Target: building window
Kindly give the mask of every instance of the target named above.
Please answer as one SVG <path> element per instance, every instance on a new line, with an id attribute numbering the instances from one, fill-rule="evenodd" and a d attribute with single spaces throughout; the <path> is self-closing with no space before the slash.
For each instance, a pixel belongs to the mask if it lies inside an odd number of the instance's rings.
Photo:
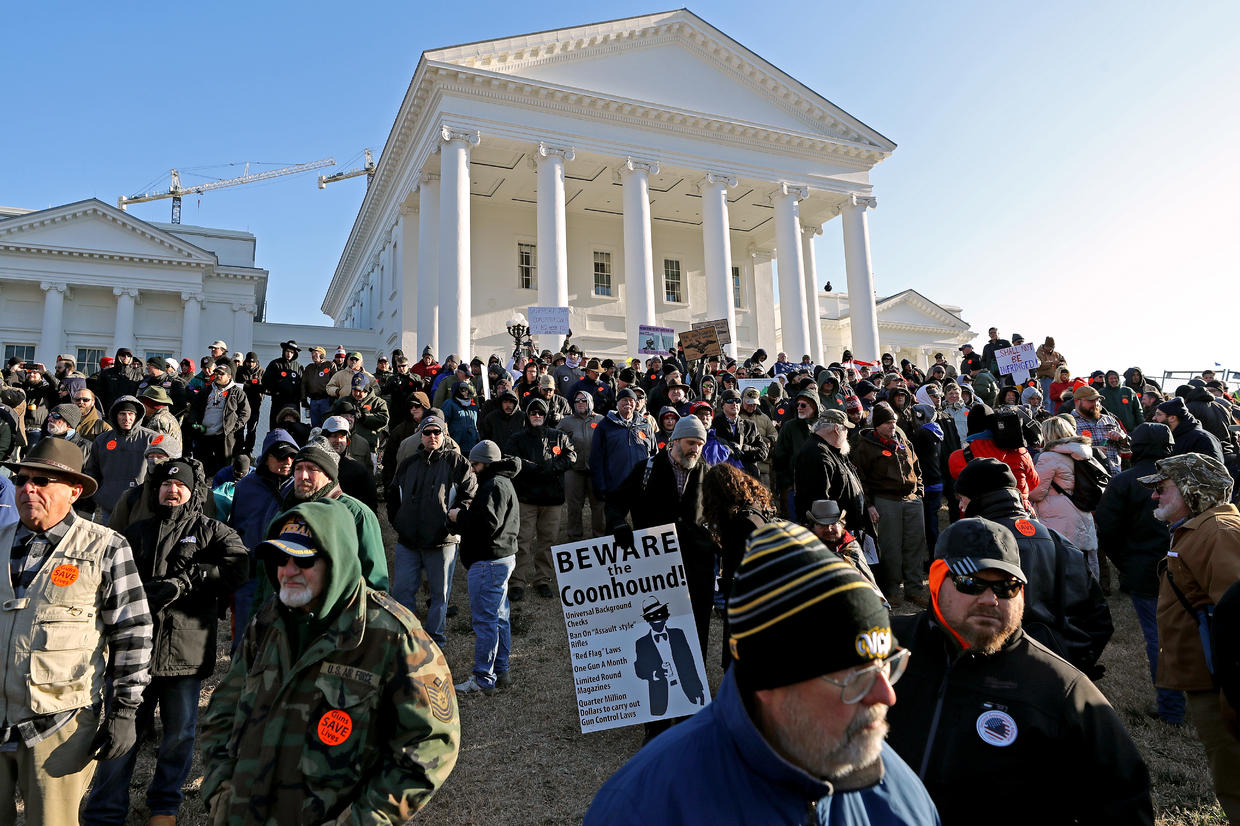
<path id="1" fill-rule="evenodd" d="M 77 368 L 79 371 L 88 376 L 92 375 L 100 370 L 100 361 L 104 354 L 103 348 L 77 348 L 76 352 Z"/>
<path id="2" fill-rule="evenodd" d="M 593 251 L 594 295 L 612 297 L 612 274 L 611 253 L 603 251 Z"/>
<path id="3" fill-rule="evenodd" d="M 4 346 L 4 363 L 6 367 L 10 360 L 15 358 L 24 362 L 26 361 L 33 362 L 35 358 L 35 345 L 31 344 L 6 344 Z"/>
<path id="4" fill-rule="evenodd" d="M 663 263 L 664 269 L 665 293 L 665 301 L 669 303 L 684 303 L 684 292 L 680 261 L 673 259 L 665 259 Z"/>
<path id="5" fill-rule="evenodd" d="M 175 358 L 174 354 L 170 352 L 156 351 L 146 351 L 146 359 L 156 358 L 165 359 Z"/>
<path id="6" fill-rule="evenodd" d="M 741 271 L 740 267 L 733 266 L 731 270 L 732 286 L 734 303 L 734 307 L 738 308 L 743 307 L 741 277 Z"/>
<path id="7" fill-rule="evenodd" d="M 518 286 L 522 289 L 537 289 L 536 264 L 536 245 L 528 243 L 518 243 L 518 258 L 517 262 L 518 274 Z"/>

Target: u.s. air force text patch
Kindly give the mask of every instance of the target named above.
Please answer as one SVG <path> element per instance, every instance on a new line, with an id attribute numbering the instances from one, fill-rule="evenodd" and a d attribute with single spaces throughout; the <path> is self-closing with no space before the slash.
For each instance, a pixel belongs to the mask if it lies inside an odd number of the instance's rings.
<path id="1" fill-rule="evenodd" d="M 325 662 L 321 667 L 320 674 L 334 676 L 363 683 L 368 686 L 376 686 L 378 682 L 378 675 L 374 673 L 336 663 Z"/>

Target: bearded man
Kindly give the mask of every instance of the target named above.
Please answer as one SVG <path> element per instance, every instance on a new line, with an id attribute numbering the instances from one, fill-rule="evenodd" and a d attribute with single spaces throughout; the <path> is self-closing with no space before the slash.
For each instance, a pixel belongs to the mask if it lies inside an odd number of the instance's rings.
<path id="1" fill-rule="evenodd" d="M 1021 630 L 1026 580 L 1016 540 L 1005 526 L 978 517 L 957 521 L 940 535 L 930 570 L 931 607 L 922 614 L 893 619 L 896 636 L 914 653 L 900 691 L 902 702 L 889 713 L 891 747 L 918 772 L 947 823 L 977 822 L 977 790 L 985 788 L 988 799 L 1013 801 L 1001 816 L 1004 824 L 1153 824 L 1148 770 L 1116 713 L 1088 678 Z"/>

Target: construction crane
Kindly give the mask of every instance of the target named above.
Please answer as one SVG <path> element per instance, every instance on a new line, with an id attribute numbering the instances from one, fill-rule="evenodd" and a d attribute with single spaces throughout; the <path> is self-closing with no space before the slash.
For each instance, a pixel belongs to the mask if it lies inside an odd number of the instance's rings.
<path id="1" fill-rule="evenodd" d="M 368 186 L 373 177 L 376 166 L 370 149 L 364 149 L 365 164 L 362 168 L 357 168 L 327 176 L 318 175 L 318 189 L 325 189 L 327 184 L 359 176 L 364 174 L 368 176 Z"/>
<path id="2" fill-rule="evenodd" d="M 146 202 L 172 197 L 172 213 L 171 224 L 181 224 L 181 199 L 183 195 L 197 193 L 259 181 L 335 165 L 334 157 L 315 161 L 249 175 L 249 165 L 247 161 L 243 174 L 237 177 L 186 187 L 182 186 L 178 169 L 170 170 L 171 180 L 169 189 L 165 192 L 155 192 L 118 197 L 116 206 L 125 211 L 128 204 Z"/>

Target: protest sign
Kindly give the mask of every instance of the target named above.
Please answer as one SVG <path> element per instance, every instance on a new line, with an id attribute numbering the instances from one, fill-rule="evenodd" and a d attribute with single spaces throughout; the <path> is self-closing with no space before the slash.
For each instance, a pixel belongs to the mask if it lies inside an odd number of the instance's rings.
<path id="1" fill-rule="evenodd" d="M 551 550 L 568 636 L 581 731 L 585 733 L 690 715 L 704 707 L 711 699 L 674 524 L 635 530 L 632 549 L 617 548 L 611 535 L 553 546 Z"/>
<path id="2" fill-rule="evenodd" d="M 765 378 L 753 378 L 737 379 L 739 393 L 743 394 L 745 390 L 751 387 L 756 388 L 761 396 L 765 395 L 769 386 L 775 379 L 763 377 Z"/>
<path id="3" fill-rule="evenodd" d="M 639 345 L 638 353 L 645 355 L 667 355 L 674 351 L 676 336 L 674 328 L 670 328 L 647 325 L 639 325 Z"/>
<path id="4" fill-rule="evenodd" d="M 568 335 L 570 331 L 569 322 L 569 307 L 543 307 L 529 306 L 528 311 L 528 318 L 529 334 L 534 335 Z"/>
<path id="5" fill-rule="evenodd" d="M 1036 369 L 1040 363 L 1036 355 L 1034 346 L 1031 342 L 994 351 L 1000 374 L 1010 374 L 1020 370 L 1028 371 Z"/>
<path id="6" fill-rule="evenodd" d="M 685 357 L 690 363 L 712 355 L 718 356 L 722 354 L 716 330 L 713 326 L 684 331 L 679 334 L 679 342 L 684 350 Z"/>
<path id="7" fill-rule="evenodd" d="M 731 343 L 730 329 L 727 319 L 719 319 L 700 322 L 695 322 L 691 324 L 691 329 L 700 329 L 708 327 L 712 327 L 716 330 L 718 341 L 721 346 L 726 346 Z"/>

